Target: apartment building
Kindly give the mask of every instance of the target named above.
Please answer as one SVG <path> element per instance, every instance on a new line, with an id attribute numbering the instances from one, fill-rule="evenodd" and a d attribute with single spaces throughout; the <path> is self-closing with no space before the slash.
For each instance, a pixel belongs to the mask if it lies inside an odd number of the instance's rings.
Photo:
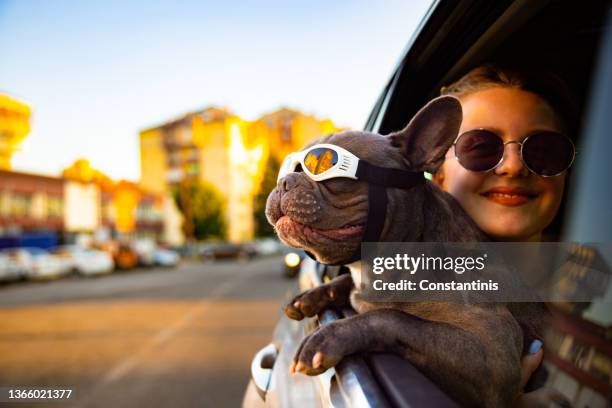
<path id="1" fill-rule="evenodd" d="M 140 132 L 141 187 L 164 195 L 167 202 L 171 202 L 172 191 L 182 180 L 193 180 L 212 184 L 223 196 L 227 202 L 225 215 L 229 241 L 240 242 L 252 239 L 254 234 L 253 197 L 258 192 L 268 158 L 273 155 L 279 162 L 288 153 L 296 150 L 315 138 L 339 130 L 331 120 L 321 120 L 294 110 L 284 108 L 265 115 L 254 121 L 247 121 L 225 109 L 211 107 L 191 113 Z M 175 208 L 170 210 L 175 217 L 165 234 L 181 241 L 181 216 Z"/>

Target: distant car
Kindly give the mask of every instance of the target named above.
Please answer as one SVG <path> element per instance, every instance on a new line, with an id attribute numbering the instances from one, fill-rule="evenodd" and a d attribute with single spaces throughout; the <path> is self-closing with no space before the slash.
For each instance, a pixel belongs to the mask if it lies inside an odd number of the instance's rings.
<path id="1" fill-rule="evenodd" d="M 138 265 L 138 255 L 130 245 L 123 243 L 118 245 L 117 249 L 113 253 L 113 258 L 116 268 L 124 270 L 131 269 Z"/>
<path id="2" fill-rule="evenodd" d="M 306 256 L 305 252 L 302 249 L 288 248 L 284 251 L 283 264 L 283 275 L 287 277 L 292 278 L 298 275 L 302 261 Z"/>
<path id="3" fill-rule="evenodd" d="M 155 256 L 156 246 L 155 242 L 149 239 L 137 239 L 132 244 L 132 249 L 136 252 L 138 259 L 138 264 L 141 266 L 154 266 L 156 262 Z"/>
<path id="4" fill-rule="evenodd" d="M 5 251 L 0 251 L 0 282 L 7 282 L 16 281 L 22 279 L 25 275 L 25 269 L 20 266 L 16 259 L 7 252 Z"/>
<path id="5" fill-rule="evenodd" d="M 154 261 L 156 265 L 169 267 L 173 267 L 179 264 L 181 258 L 178 252 L 169 249 L 161 248 L 157 248 L 154 252 Z"/>
<path id="6" fill-rule="evenodd" d="M 76 245 L 66 245 L 53 248 L 51 252 L 63 259 L 67 268 L 82 275 L 93 275 L 111 273 L 114 268 L 114 263 L 112 257 L 108 254 L 99 250 L 86 248 Z"/>
<path id="7" fill-rule="evenodd" d="M 230 258 L 251 259 L 256 255 L 256 249 L 251 245 L 225 242 L 221 243 L 210 244 L 204 247 L 200 251 L 200 256 L 205 260 L 232 259 Z"/>
<path id="8" fill-rule="evenodd" d="M 277 239 L 273 238 L 265 238 L 253 242 L 258 255 L 263 256 L 273 255 L 279 253 L 279 252 L 283 246 Z"/>
<path id="9" fill-rule="evenodd" d="M 23 270 L 26 277 L 33 280 L 50 279 L 57 278 L 67 274 L 71 271 L 66 268 L 66 264 L 58 257 L 43 249 L 31 247 L 21 247 L 19 248 L 8 249 L 6 253 L 19 265 L 20 270 Z"/>

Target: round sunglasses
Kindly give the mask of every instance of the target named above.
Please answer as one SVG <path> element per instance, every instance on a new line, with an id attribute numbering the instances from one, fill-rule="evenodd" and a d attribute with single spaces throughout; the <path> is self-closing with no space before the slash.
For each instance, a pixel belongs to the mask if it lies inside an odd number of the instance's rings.
<path id="1" fill-rule="evenodd" d="M 573 142 L 566 136 L 560 133 L 551 131 L 544 131 L 532 134 L 521 142 L 515 141 L 504 142 L 501 136 L 491 130 L 483 129 L 473 129 L 459 135 L 454 144 L 455 155 L 458 161 L 465 169 L 476 172 L 484 172 L 494 170 L 503 162 L 505 146 L 509 144 L 518 144 L 520 148 L 520 157 L 525 166 L 533 173 L 542 177 L 553 177 L 561 174 L 571 166 L 574 160 L 576 152 Z"/>

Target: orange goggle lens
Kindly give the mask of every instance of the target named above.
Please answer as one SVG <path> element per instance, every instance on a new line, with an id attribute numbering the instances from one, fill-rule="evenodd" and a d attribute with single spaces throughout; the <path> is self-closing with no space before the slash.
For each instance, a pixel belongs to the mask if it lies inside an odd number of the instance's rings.
<path id="1" fill-rule="evenodd" d="M 314 175 L 319 175 L 332 168 L 336 165 L 338 161 L 338 157 L 337 153 L 333 150 L 328 148 L 319 148 L 311 150 L 306 156 L 304 160 L 304 164 L 308 171 Z"/>

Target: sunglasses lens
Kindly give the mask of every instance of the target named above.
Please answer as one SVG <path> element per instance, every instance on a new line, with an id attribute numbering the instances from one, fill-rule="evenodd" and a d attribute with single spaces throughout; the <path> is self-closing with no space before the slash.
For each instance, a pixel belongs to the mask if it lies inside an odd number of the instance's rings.
<path id="1" fill-rule="evenodd" d="M 332 168 L 336 165 L 338 161 L 338 157 L 337 153 L 333 150 L 328 148 L 319 148 L 309 151 L 304 160 L 304 164 L 308 171 L 314 175 L 319 175 Z"/>
<path id="2" fill-rule="evenodd" d="M 543 132 L 529 136 L 523 143 L 522 153 L 525 164 L 535 173 L 542 176 L 552 176 L 557 175 L 568 169 L 572 163 L 575 151 L 572 142 L 565 136 L 561 134 L 553 132 Z"/>
<path id="3" fill-rule="evenodd" d="M 464 133 L 460 135 L 455 144 L 455 153 L 461 165 L 468 170 L 477 172 L 491 170 L 499 163 L 503 156 L 504 150 L 504 145 L 502 139 L 492 132 L 486 130 L 476 129 Z"/>

